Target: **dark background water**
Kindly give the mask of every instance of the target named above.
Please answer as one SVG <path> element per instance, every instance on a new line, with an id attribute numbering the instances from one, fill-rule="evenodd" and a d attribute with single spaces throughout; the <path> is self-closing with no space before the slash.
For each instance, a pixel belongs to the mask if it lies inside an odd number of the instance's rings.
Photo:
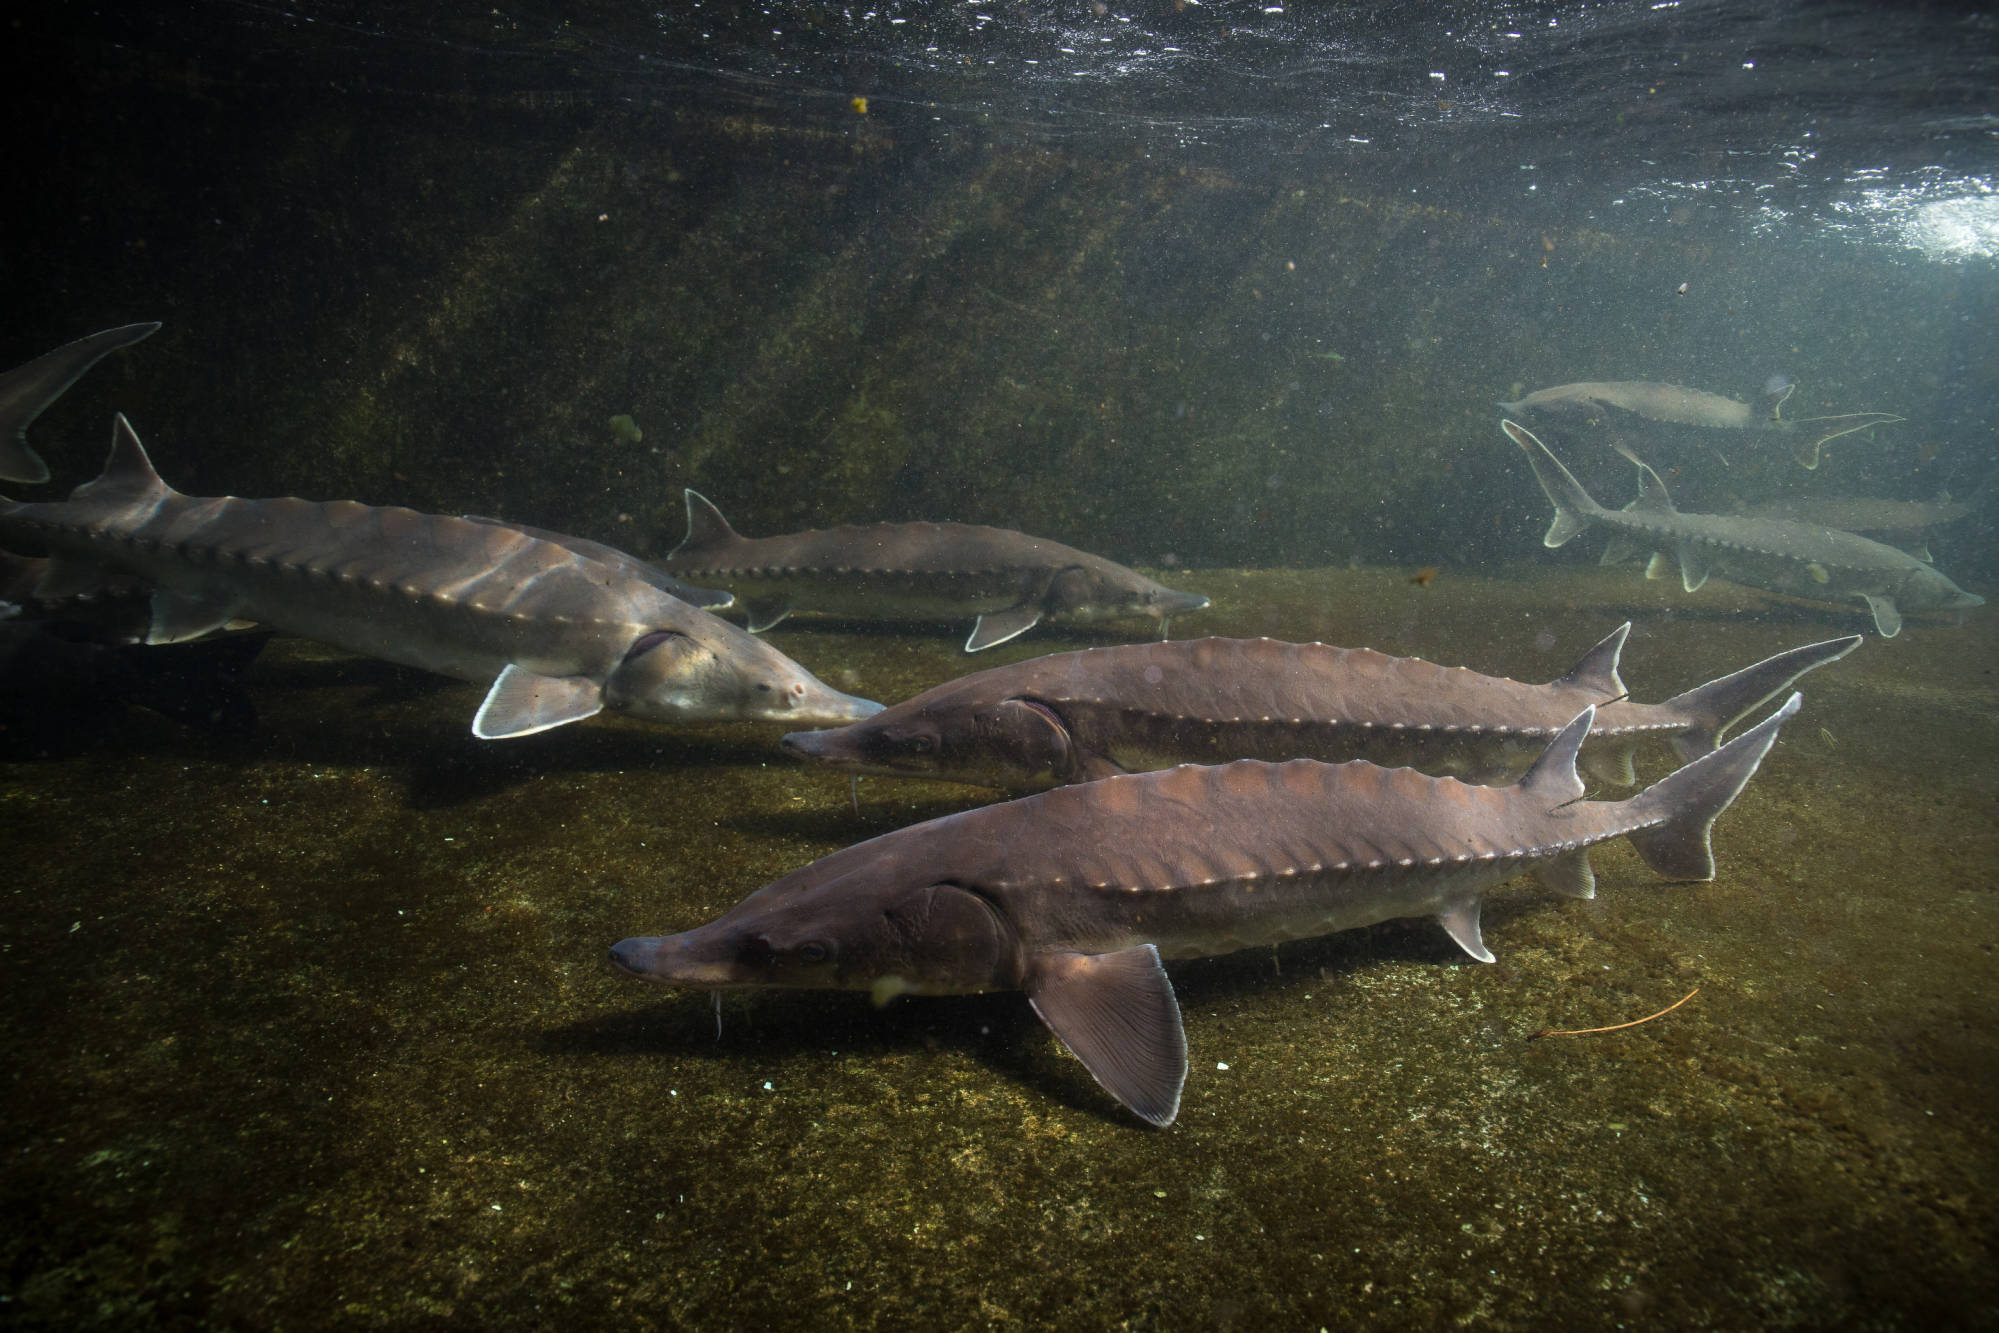
<path id="1" fill-rule="evenodd" d="M 1021 526 L 1135 562 L 1198 564 L 1464 563 L 1536 556 L 1544 503 L 1494 426 L 1493 400 L 1573 379 L 1663 379 L 1746 398 L 1775 372 L 1801 382 L 1791 415 L 1880 409 L 1909 421 L 1842 443 L 1826 471 L 1805 475 L 1767 442 L 1661 431 L 1651 445 L 1687 505 L 1713 507 L 1800 491 L 1924 498 L 1971 491 L 1995 465 L 1992 319 L 1995 21 L 1961 11 L 1685 3 L 1615 6 L 950 6 L 425 7 L 211 4 L 13 18 L 17 181 L 0 245 L 18 355 L 123 319 L 164 318 L 169 328 L 50 418 L 61 480 L 90 474 L 108 407 L 125 407 L 182 489 L 342 496 L 523 517 L 658 550 L 677 538 L 679 487 L 699 485 L 749 532 L 872 518 L 949 517 Z M 1562 442 L 1584 479 L 1621 504 L 1629 473 L 1587 437 Z M 1944 566 L 1975 588 L 1992 573 L 1990 525 L 1957 531 Z M 645 432 L 630 446 L 606 424 L 621 413 Z"/>

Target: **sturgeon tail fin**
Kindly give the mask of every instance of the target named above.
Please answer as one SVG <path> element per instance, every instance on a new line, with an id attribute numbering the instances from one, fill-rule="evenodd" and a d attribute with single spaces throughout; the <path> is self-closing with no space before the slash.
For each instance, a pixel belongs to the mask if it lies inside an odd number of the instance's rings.
<path id="1" fill-rule="evenodd" d="M 1789 686 L 1808 671 L 1845 656 L 1862 642 L 1862 636 L 1850 636 L 1791 649 L 1675 696 L 1658 706 L 1681 714 L 1687 729 L 1670 741 L 1682 762 L 1692 761 L 1716 749 L 1721 737 L 1735 722 Z"/>
<path id="2" fill-rule="evenodd" d="M 1795 692 L 1777 712 L 1716 751 L 1693 761 L 1634 797 L 1628 806 L 1646 825 L 1627 836 L 1647 864 L 1668 880 L 1709 881 L 1716 875 L 1709 836 L 1714 821 L 1742 791 L 1776 741 L 1781 725 L 1800 710 L 1801 696 Z"/>
<path id="3" fill-rule="evenodd" d="M 51 475 L 45 463 L 26 441 L 25 429 L 101 357 L 151 335 L 161 327 L 157 322 L 145 322 L 104 330 L 66 345 L 0 375 L 0 479 L 36 484 L 48 481 Z"/>
<path id="4" fill-rule="evenodd" d="M 1526 454 L 1536 478 L 1555 509 L 1555 516 L 1544 538 L 1544 545 L 1549 548 L 1560 547 L 1589 527 L 1592 521 L 1605 512 L 1588 494 L 1573 475 L 1532 432 L 1510 420 L 1501 420 L 1501 428 Z"/>

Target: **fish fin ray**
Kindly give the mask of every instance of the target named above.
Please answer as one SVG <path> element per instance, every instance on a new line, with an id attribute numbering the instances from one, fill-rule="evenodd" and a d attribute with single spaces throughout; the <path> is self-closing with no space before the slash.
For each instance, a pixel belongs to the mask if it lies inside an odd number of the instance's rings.
<path id="1" fill-rule="evenodd" d="M 1628 691 L 1619 674 L 1621 652 L 1632 628 L 1631 622 L 1626 621 L 1593 647 L 1566 673 L 1552 682 L 1551 686 L 1569 686 L 1601 693 L 1606 700 L 1627 695 Z"/>
<path id="2" fill-rule="evenodd" d="M 1593 899 L 1595 895 L 1595 882 L 1586 847 L 1573 851 L 1540 863 L 1534 868 L 1533 875 L 1544 887 L 1562 895 L 1579 899 Z"/>
<path id="3" fill-rule="evenodd" d="M 1454 941 L 1470 956 L 1479 962 L 1490 963 L 1497 960 L 1483 942 L 1480 923 L 1481 903 L 1477 895 L 1473 894 L 1438 915 L 1437 919 Z"/>
<path id="4" fill-rule="evenodd" d="M 1673 881 L 1712 881 L 1716 872 L 1709 838 L 1713 823 L 1747 784 L 1777 739 L 1779 728 L 1801 708 L 1801 695 L 1794 692 L 1776 712 L 1715 751 L 1690 762 L 1629 800 L 1628 809 L 1643 825 L 1626 836 L 1653 871 Z"/>
<path id="5" fill-rule="evenodd" d="M 1534 434 L 1511 420 L 1501 420 L 1501 429 L 1527 456 L 1534 475 L 1556 512 L 1544 538 L 1544 546 L 1551 549 L 1563 545 L 1584 530 L 1604 512 L 1573 475 Z"/>
<path id="6" fill-rule="evenodd" d="M 1596 710 L 1593 704 L 1586 707 L 1559 732 L 1523 775 L 1518 784 L 1520 790 L 1548 800 L 1551 808 L 1583 797 L 1586 789 L 1577 771 L 1577 757 L 1594 721 Z"/>
<path id="7" fill-rule="evenodd" d="M 747 627 L 750 633 L 760 633 L 773 627 L 788 617 L 793 611 L 788 595 L 779 594 L 760 598 L 747 598 L 742 601 L 742 606 L 747 615 Z"/>
<path id="8" fill-rule="evenodd" d="M 979 617 L 966 641 L 964 650 L 969 654 L 999 645 L 1026 632 L 1041 621 L 1043 613 L 1039 605 L 1025 605 L 985 614 Z"/>
<path id="9" fill-rule="evenodd" d="M 1873 594 L 1861 593 L 1872 614 L 1877 632 L 1884 638 L 1891 638 L 1898 635 L 1902 627 L 1902 616 L 1892 598 Z"/>
<path id="10" fill-rule="evenodd" d="M 1688 762 L 1716 749 L 1722 734 L 1747 714 L 1790 686 L 1805 673 L 1848 654 L 1862 642 L 1862 636 L 1856 635 L 1790 649 L 1663 701 L 1657 708 L 1675 711 L 1684 721 L 1684 730 L 1670 741 L 1681 762 Z"/>
<path id="11" fill-rule="evenodd" d="M 672 560 L 695 554 L 724 548 L 739 541 L 740 537 L 713 503 L 690 487 L 684 493 L 688 529 L 683 540 L 666 558 Z"/>
<path id="12" fill-rule="evenodd" d="M 587 718 L 603 710 L 602 686 L 589 676 L 548 677 L 510 663 L 498 675 L 473 721 L 472 732 L 478 739 L 508 739 L 532 734 Z"/>
<path id="13" fill-rule="evenodd" d="M 1684 590 L 1689 593 L 1696 591 L 1704 585 L 1710 575 L 1705 556 L 1692 544 L 1684 544 L 1678 549 L 1677 556 Z"/>
<path id="14" fill-rule="evenodd" d="M 1037 957 L 1025 988 L 1035 1012 L 1105 1089 L 1127 1108 L 1154 1126 L 1169 1126 L 1177 1115 L 1187 1072 L 1186 1037 L 1173 990 L 1155 947 L 1147 944 L 1103 954 L 1059 953 Z"/>
<path id="15" fill-rule="evenodd" d="M 133 427 L 123 413 L 117 413 L 114 419 L 112 447 L 104 468 L 96 478 L 76 488 L 70 496 L 71 501 L 88 500 L 125 504 L 152 497 L 164 497 L 174 493 L 156 472 Z"/>

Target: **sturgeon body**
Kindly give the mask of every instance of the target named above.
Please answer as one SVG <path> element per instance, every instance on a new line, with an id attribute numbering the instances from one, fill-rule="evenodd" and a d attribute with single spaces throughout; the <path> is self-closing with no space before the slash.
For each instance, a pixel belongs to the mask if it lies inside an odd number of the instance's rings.
<path id="1" fill-rule="evenodd" d="M 1116 1099 L 1155 1126 L 1175 1119 L 1187 1070 L 1185 1034 L 1161 958 L 1188 958 L 1326 934 L 1400 917 L 1434 917 L 1472 958 L 1491 961 L 1479 927 L 1484 893 L 1527 870 L 1558 891 L 1586 898 L 1594 892 L 1588 848 L 1624 836 L 1655 871 L 1675 880 L 1711 879 L 1710 827 L 1755 771 L 1800 701 L 1795 693 L 1776 714 L 1625 802 L 1586 802 L 1574 760 L 1594 718 L 1588 707 L 1563 729 L 1516 786 L 1484 787 L 1366 763 L 1244 762 L 1107 778 L 968 811 L 898 830 L 830 855 L 761 889 L 712 923 L 675 935 L 626 939 L 609 951 L 614 966 L 661 984 L 711 989 L 763 986 L 869 989 L 879 1002 L 897 995 L 1023 990 L 1042 1019 Z"/>
<path id="2" fill-rule="evenodd" d="M 66 345 L 0 375 L 0 480 L 39 484 L 49 480 L 50 470 L 26 440 L 26 428 L 81 375 L 108 353 L 148 337 L 162 326 L 157 322 L 144 322 L 105 330 Z"/>
<path id="3" fill-rule="evenodd" d="M 1796 420 L 1780 418 L 1779 410 L 1796 386 L 1784 379 L 1756 405 L 1719 395 L 1677 385 L 1640 381 L 1572 383 L 1535 391 L 1516 401 L 1497 404 L 1510 416 L 1522 416 L 1538 410 L 1617 408 L 1654 421 L 1711 428 L 1781 432 L 1791 437 L 1795 460 L 1810 470 L 1818 467 L 1825 442 L 1876 425 L 1902 421 L 1901 417 L 1886 413 L 1856 413 Z"/>
<path id="4" fill-rule="evenodd" d="M 987 526 L 925 522 L 854 525 L 761 538 L 741 537 L 707 498 L 687 490 L 688 536 L 657 566 L 676 577 L 731 590 L 744 606 L 752 633 L 763 631 L 797 610 L 864 620 L 931 621 L 978 617 L 964 647 L 971 653 L 1017 638 L 1045 617 L 1085 620 L 1134 615 L 1157 619 L 1163 635 L 1169 616 L 1206 607 L 1207 597 L 1172 590 L 1122 565 L 1051 540 Z"/>
<path id="5" fill-rule="evenodd" d="M 371 656 L 491 687 L 472 727 L 480 738 L 517 737 L 588 717 L 605 708 L 662 721 L 730 719 L 834 724 L 867 716 L 880 706 L 835 691 L 769 645 L 641 580 L 561 546 L 501 525 L 352 502 L 190 497 L 162 482 L 129 424 L 120 415 L 105 472 L 61 503 L 0 503 L 0 546 L 53 557 L 37 595 L 55 598 L 116 576 L 135 576 L 151 586 L 149 643 L 179 642 L 243 619 Z"/>
<path id="6" fill-rule="evenodd" d="M 1614 533 L 1606 563 L 1631 550 L 1656 552 L 1647 576 L 1658 577 L 1667 569 L 1665 552 L 1677 560 L 1684 588 L 1691 593 L 1715 573 L 1746 586 L 1821 600 L 1863 599 L 1881 636 L 1892 637 L 1900 631 L 1903 611 L 1963 610 L 1983 604 L 1983 599 L 1960 588 L 1932 566 L 1902 550 L 1850 533 L 1787 520 L 1678 512 L 1673 506 L 1662 478 L 1640 463 L 1643 486 L 1639 499 L 1622 510 L 1601 507 L 1537 437 L 1509 419 L 1501 428 L 1526 454 L 1533 472 L 1557 512 L 1544 538 L 1545 547 L 1558 548 L 1591 526 L 1602 526 Z"/>
<path id="7" fill-rule="evenodd" d="M 794 756 L 848 773 L 943 779 L 1020 791 L 1190 763 L 1309 758 L 1331 763 L 1359 759 L 1485 783 L 1514 778 L 1585 706 L 1597 706 L 1583 763 L 1594 775 L 1626 785 L 1635 781 L 1631 753 L 1646 736 L 1669 740 L 1683 761 L 1708 752 L 1735 721 L 1790 686 L 1801 674 L 1852 651 L 1858 635 L 1795 648 L 1656 704 L 1632 702 L 1618 673 L 1628 622 L 1591 649 L 1567 674 L 1541 685 L 1370 651 L 1260 639 L 1206 639 L 1105 647 L 1046 656 L 959 677 L 842 729 L 787 734 L 781 744 Z"/>

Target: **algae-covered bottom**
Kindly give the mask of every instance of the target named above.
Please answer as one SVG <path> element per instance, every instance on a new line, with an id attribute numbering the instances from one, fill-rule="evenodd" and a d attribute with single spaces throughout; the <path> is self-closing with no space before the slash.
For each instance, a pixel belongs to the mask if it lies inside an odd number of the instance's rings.
<path id="1" fill-rule="evenodd" d="M 0 941 L 7 1012 L 2 1320 L 77 1328 L 165 1324 L 756 1325 L 1393 1326 L 1989 1326 L 1999 1315 L 1993 984 L 1999 844 L 1999 616 L 1917 624 L 1805 679 L 1806 708 L 1716 833 L 1717 881 L 1663 885 L 1621 844 L 1598 853 L 1599 897 L 1565 901 L 1522 879 L 1494 894 L 1485 931 L 1498 965 L 1470 963 L 1433 923 L 1405 923 L 1174 967 L 1194 1065 L 1178 1124 L 1154 1133 L 1117 1108 L 1012 995 L 899 1001 L 878 1012 L 862 994 L 729 994 L 716 1015 L 705 995 L 653 990 L 607 967 L 610 942 L 698 924 L 779 874 L 854 840 L 982 800 L 974 789 L 863 780 L 856 815 L 845 783 L 784 761 L 767 727 L 665 731 L 603 720 L 512 743 L 473 741 L 474 689 L 280 641 L 252 671 L 263 726 L 246 740 L 211 739 L 138 711 L 0 737 L 9 864 Z M 1546 680 L 1629 616 L 1625 677 L 1651 701 L 1784 647 L 1855 630 L 1859 617 L 1807 611 L 1713 584 L 1692 598 L 1617 570 L 1538 570 L 1505 580 L 1373 570 L 1181 575 L 1217 604 L 1175 630 L 1325 639 Z M 772 638 L 838 687 L 889 701 L 959 672 L 1089 642 L 1046 630 L 969 660 L 956 633 L 893 635 L 787 625 Z M 1699 987 L 1693 1000 L 1653 1023 L 1585 1037 L 1530 1037 L 1639 1019 Z"/>

